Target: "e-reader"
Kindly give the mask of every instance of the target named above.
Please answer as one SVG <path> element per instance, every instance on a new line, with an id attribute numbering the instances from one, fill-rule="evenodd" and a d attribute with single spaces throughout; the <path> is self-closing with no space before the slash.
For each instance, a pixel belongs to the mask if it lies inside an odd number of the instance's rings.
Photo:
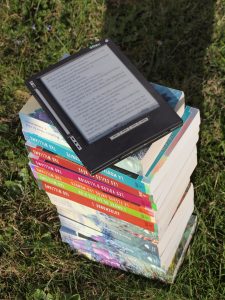
<path id="1" fill-rule="evenodd" d="M 92 175 L 128 156 L 135 151 L 153 142 L 169 132 L 182 125 L 182 120 L 155 90 L 113 42 L 108 39 L 97 43 L 70 56 L 34 75 L 25 83 L 43 108 L 49 115 L 68 143 Z"/>

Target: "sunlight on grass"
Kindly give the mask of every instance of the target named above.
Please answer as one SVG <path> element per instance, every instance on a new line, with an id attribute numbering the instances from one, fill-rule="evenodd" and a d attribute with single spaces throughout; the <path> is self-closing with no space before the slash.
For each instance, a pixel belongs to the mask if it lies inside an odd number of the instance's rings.
<path id="1" fill-rule="evenodd" d="M 2 0 L 0 4 L 0 100 L 0 145 L 1 149 L 0 176 L 1 189 L 0 198 L 0 299 L 69 299 L 78 300 L 80 295 L 81 299 L 221 299 L 225 296 L 223 263 L 225 257 L 223 244 L 224 240 L 224 215 L 225 181 L 224 164 L 225 144 L 224 140 L 225 124 L 224 102 L 225 94 L 224 84 L 225 72 L 225 4 L 223 0 L 214 1 L 208 0 L 203 2 L 166 0 L 160 1 L 86 1 Z M 18 117 L 18 111 L 30 96 L 24 85 L 24 80 L 33 73 L 55 62 L 65 53 L 73 53 L 95 41 L 107 36 L 111 37 L 122 49 L 149 80 L 184 90 L 187 103 L 200 108 L 202 119 L 200 139 L 198 146 L 199 163 L 194 175 L 196 212 L 199 218 L 198 229 L 174 285 L 169 286 L 94 263 L 69 250 L 61 241 L 58 233 L 59 223 L 55 209 L 48 201 L 44 193 L 39 191 L 28 169 L 25 148 Z"/>

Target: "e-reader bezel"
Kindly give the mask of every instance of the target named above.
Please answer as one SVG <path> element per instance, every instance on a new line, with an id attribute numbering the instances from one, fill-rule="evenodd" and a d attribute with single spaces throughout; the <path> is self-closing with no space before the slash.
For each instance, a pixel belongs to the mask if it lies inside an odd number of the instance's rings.
<path id="1" fill-rule="evenodd" d="M 156 92 L 150 84 L 111 40 L 106 39 L 76 53 L 62 60 L 29 78 L 26 82 L 26 84 L 32 93 L 46 112 L 47 112 L 70 146 L 90 172 L 92 175 L 124 158 L 133 152 L 144 146 L 153 142 L 157 139 L 174 129 L 182 125 L 182 120 L 174 111 L 163 99 L 161 95 Z M 106 44 L 113 52 L 144 87 L 156 100 L 159 106 L 148 113 L 144 115 L 140 116 L 136 119 L 129 122 L 125 125 L 94 142 L 90 143 L 86 140 L 61 107 L 41 80 L 41 77 L 65 64 L 86 54 Z"/>

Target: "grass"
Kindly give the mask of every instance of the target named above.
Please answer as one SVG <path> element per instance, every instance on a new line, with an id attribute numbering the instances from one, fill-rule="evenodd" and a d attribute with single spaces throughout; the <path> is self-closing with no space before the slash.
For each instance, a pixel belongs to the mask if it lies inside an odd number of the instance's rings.
<path id="1" fill-rule="evenodd" d="M 113 299 L 225 299 L 224 274 L 224 241 L 225 143 L 224 139 L 225 119 L 224 102 L 225 96 L 225 0 L 188 1 L 162 0 L 125 1 L 75 0 L 22 0 L 0 0 L 0 128 L 1 136 L 0 143 L 1 171 L 0 214 L 0 299 L 80 299 Z M 55 62 L 66 52 L 72 53 L 103 37 L 110 37 L 117 42 L 137 67 L 150 80 L 185 91 L 187 103 L 200 108 L 202 120 L 200 138 L 198 145 L 198 166 L 192 178 L 195 186 L 195 210 L 199 218 L 198 228 L 184 262 L 178 274 L 175 284 L 170 286 L 106 267 L 79 257 L 60 241 L 59 232 L 59 224 L 56 212 L 43 192 L 39 191 L 28 169 L 25 147 L 17 112 L 30 96 L 24 85 L 24 80 L 33 73 Z"/>

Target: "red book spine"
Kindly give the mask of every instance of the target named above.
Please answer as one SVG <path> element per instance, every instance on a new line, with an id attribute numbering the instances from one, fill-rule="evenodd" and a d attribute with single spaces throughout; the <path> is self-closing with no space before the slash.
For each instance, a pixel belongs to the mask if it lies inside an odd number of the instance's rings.
<path id="1" fill-rule="evenodd" d="M 126 208 L 134 210 L 149 216 L 149 217 L 154 217 L 152 213 L 152 212 L 145 208 L 123 200 L 95 189 L 78 181 L 62 176 L 59 174 L 52 171 L 47 170 L 36 165 L 32 165 L 32 169 L 33 169 L 37 172 L 43 174 L 47 176 L 66 183 L 75 187 L 91 193 L 108 200 L 114 203 L 118 203 L 118 204 L 123 206 Z M 154 219 L 152 218 L 151 218 L 152 221 Z"/>
<path id="2" fill-rule="evenodd" d="M 69 178 L 84 184 L 97 190 L 99 190 L 107 194 L 111 194 L 115 197 L 120 198 L 131 203 L 133 203 L 138 206 L 147 207 L 143 210 L 150 211 L 151 213 L 151 202 L 144 199 L 128 193 L 113 187 L 101 182 L 72 171 L 66 169 L 54 164 L 46 162 L 46 161 L 39 157 L 38 159 L 34 158 L 30 158 L 31 162 L 37 166 L 38 166 L 47 170 L 63 176 L 64 177 Z"/>
<path id="3" fill-rule="evenodd" d="M 35 155 L 45 160 L 56 164 L 60 166 L 62 166 L 75 172 L 81 174 L 85 176 L 99 181 L 109 185 L 127 192 L 128 193 L 136 196 L 142 199 L 146 204 L 151 203 L 150 196 L 141 192 L 141 191 L 135 189 L 118 181 L 112 179 L 106 176 L 101 174 L 97 174 L 93 176 L 86 170 L 86 168 L 73 162 L 61 157 L 51 153 L 44 151 L 40 148 L 37 148 L 29 147 L 29 151 Z M 148 205 L 147 207 L 149 207 L 149 204 Z"/>
<path id="4" fill-rule="evenodd" d="M 43 189 L 47 192 L 54 194 L 58 196 L 66 198 L 69 200 L 94 209 L 98 211 L 106 214 L 116 218 L 132 224 L 148 230 L 152 232 L 155 232 L 154 223 L 144 221 L 144 220 L 138 218 L 117 210 L 105 205 L 96 202 L 92 200 L 73 193 L 50 184 L 39 180 L 42 189 Z"/>

